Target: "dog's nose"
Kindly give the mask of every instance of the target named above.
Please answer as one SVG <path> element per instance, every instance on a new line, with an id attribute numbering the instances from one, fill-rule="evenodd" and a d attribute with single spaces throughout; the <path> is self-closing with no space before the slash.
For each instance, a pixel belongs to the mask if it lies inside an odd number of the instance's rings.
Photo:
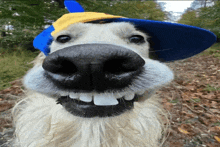
<path id="1" fill-rule="evenodd" d="M 84 44 L 80 45 L 77 45 L 65 48 L 54 52 L 45 58 L 43 65 L 46 74 L 58 87 L 71 90 L 80 91 L 92 91 L 94 90 L 100 92 L 111 90 L 116 90 L 124 88 L 129 86 L 132 82 L 143 70 L 143 66 L 145 62 L 138 54 L 130 50 L 123 47 L 114 45 L 106 44 Z"/>

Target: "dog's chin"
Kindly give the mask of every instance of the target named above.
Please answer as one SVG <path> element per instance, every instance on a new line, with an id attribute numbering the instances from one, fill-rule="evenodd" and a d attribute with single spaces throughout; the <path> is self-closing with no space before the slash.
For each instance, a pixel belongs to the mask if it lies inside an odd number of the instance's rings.
<path id="1" fill-rule="evenodd" d="M 57 103 L 62 105 L 68 112 L 76 116 L 88 118 L 97 117 L 106 117 L 117 116 L 126 112 L 127 111 L 132 110 L 134 106 L 134 102 L 137 101 L 143 97 L 143 95 L 139 95 L 135 94 L 133 99 L 131 100 L 125 100 L 124 97 L 122 97 L 118 99 L 118 103 L 117 105 L 113 105 L 101 106 L 95 105 L 93 101 L 91 102 L 85 102 L 81 101 L 78 99 L 72 99 L 68 96 L 61 96 L 61 97 L 57 99 Z"/>

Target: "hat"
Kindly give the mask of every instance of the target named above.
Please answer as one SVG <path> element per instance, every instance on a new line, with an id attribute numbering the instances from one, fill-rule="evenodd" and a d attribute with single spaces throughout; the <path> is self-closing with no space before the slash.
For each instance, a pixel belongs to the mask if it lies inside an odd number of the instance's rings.
<path id="1" fill-rule="evenodd" d="M 84 22 L 89 22 L 99 20 L 110 22 L 129 22 L 133 24 L 137 28 L 145 32 L 149 35 L 151 39 L 154 44 L 152 52 L 154 52 L 154 56 L 159 60 L 165 62 L 178 60 L 187 58 L 195 55 L 210 47 L 214 43 L 216 42 L 216 35 L 210 31 L 197 27 L 186 25 L 174 23 L 158 21 L 141 19 L 127 18 L 120 16 L 116 16 L 108 14 L 95 12 L 85 12 L 81 5 L 74 0 L 68 0 L 64 2 L 66 7 L 70 13 L 64 15 L 55 22 L 49 27 L 38 35 L 34 40 L 33 44 L 35 48 L 40 50 L 46 55 L 48 55 L 50 51 L 49 45 L 51 44 L 54 35 L 60 31 L 66 28 L 70 25 L 75 23 Z"/>

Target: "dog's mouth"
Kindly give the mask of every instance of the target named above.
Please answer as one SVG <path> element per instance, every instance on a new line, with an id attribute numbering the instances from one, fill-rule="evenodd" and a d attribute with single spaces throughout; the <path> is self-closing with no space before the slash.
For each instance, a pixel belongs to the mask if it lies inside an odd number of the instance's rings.
<path id="1" fill-rule="evenodd" d="M 140 91 L 140 92 L 125 94 L 126 95 L 120 94 L 77 94 L 69 94 L 58 98 L 57 103 L 62 105 L 66 110 L 72 114 L 77 116 L 90 118 L 93 117 L 105 117 L 116 116 L 121 114 L 127 111 L 132 109 L 134 105 L 134 102 L 139 100 L 143 95 L 145 91 Z"/>

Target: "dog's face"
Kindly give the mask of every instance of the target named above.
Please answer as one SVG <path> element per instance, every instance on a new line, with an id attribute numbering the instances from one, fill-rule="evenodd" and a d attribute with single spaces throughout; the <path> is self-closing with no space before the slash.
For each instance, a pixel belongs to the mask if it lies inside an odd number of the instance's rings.
<path id="1" fill-rule="evenodd" d="M 71 25 L 66 29 L 56 34 L 50 47 L 51 52 L 47 57 L 43 56 L 37 62 L 33 69 L 30 70 L 23 80 L 26 87 L 49 96 L 57 100 L 57 103 L 62 105 L 68 112 L 81 117 L 105 117 L 119 115 L 132 109 L 135 103 L 140 101 L 141 97 L 143 101 L 145 91 L 150 91 L 167 83 L 173 79 L 173 74 L 165 65 L 157 61 L 149 59 L 149 44 L 147 40 L 148 36 L 144 33 L 138 30 L 130 23 L 121 22 L 119 23 L 95 24 L 89 23 L 80 23 Z"/>

